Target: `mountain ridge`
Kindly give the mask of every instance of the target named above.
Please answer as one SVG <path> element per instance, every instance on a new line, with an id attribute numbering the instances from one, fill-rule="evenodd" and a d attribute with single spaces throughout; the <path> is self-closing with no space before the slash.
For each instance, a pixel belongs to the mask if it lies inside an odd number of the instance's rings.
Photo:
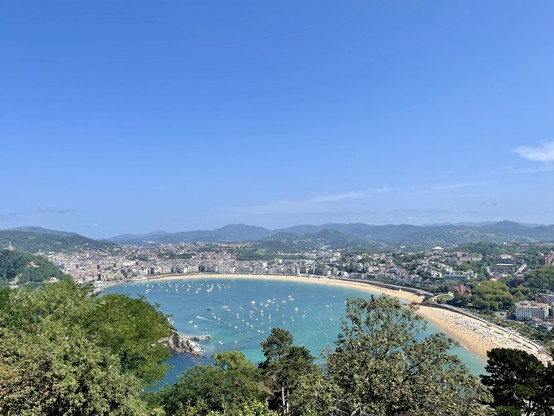
<path id="1" fill-rule="evenodd" d="M 446 244 L 457 244 L 482 241 L 499 242 L 554 242 L 554 225 L 544 225 L 530 226 L 506 220 L 493 223 L 488 222 L 468 224 L 421 225 L 399 224 L 376 225 L 361 223 L 329 223 L 318 225 L 305 224 L 271 230 L 267 228 L 243 224 L 231 224 L 212 230 L 201 230 L 170 233 L 164 232 L 156 237 L 156 233 L 140 234 L 128 234 L 109 238 L 108 241 L 125 244 L 196 242 L 249 242 L 262 244 L 276 241 L 298 245 L 300 240 L 321 241 L 322 244 L 343 247 L 348 241 L 355 247 L 361 247 L 383 243 L 387 245 L 406 245 L 411 246 L 425 242 L 435 245 Z"/>
<path id="2" fill-rule="evenodd" d="M 148 244 L 164 244 L 185 242 L 224 243 L 251 243 L 263 247 L 286 251 L 311 250 L 324 247 L 340 249 L 346 248 L 380 250 L 392 249 L 402 247 L 415 250 L 432 248 L 436 245 L 450 247 L 462 244 L 481 242 L 506 243 L 525 243 L 554 242 L 554 225 L 526 225 L 507 220 L 494 223 L 426 225 L 396 224 L 376 225 L 361 223 L 329 223 L 318 225 L 305 224 L 272 230 L 262 227 L 243 224 L 231 224 L 211 230 L 199 230 L 176 232 L 157 230 L 144 234 L 124 234 L 105 239 L 94 240 L 71 232 L 53 230 L 36 226 L 26 226 L 8 230 L 0 230 L 0 249 L 10 244 L 17 249 L 32 252 L 72 252 L 89 249 L 109 249 L 121 244 L 141 245 Z"/>

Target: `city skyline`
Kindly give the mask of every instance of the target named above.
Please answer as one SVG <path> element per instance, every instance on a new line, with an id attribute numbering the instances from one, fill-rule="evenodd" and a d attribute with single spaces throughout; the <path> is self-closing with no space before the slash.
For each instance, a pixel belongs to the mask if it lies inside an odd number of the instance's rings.
<path id="1" fill-rule="evenodd" d="M 31 225 L 76 232 L 96 238 L 161 229 L 169 232 L 218 228 L 227 224 L 245 223 L 273 229 L 307 223 L 430 224 L 511 220 L 523 223 L 554 224 L 554 136 L 554 84 L 553 3 L 542 1 L 526 4 L 516 2 L 412 3 L 367 2 L 322 3 L 316 1 L 267 3 L 241 2 L 207 4 L 188 2 L 73 2 L 41 1 L 31 7 L 13 2 L 0 4 L 0 51 L 4 59 L 0 72 L 0 130 L 2 162 L 0 229 Z"/>

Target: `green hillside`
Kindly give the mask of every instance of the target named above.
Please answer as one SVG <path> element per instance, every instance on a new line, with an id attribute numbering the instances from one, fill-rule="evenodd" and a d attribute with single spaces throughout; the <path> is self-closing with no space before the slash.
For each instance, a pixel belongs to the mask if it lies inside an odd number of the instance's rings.
<path id="1" fill-rule="evenodd" d="M 77 234 L 29 231 L 13 230 L 0 230 L 0 248 L 6 247 L 10 243 L 15 249 L 35 253 L 40 251 L 45 252 L 74 252 L 89 249 L 97 249 L 102 250 L 109 249 L 115 245 L 109 242 L 90 239 Z"/>
<path id="2" fill-rule="evenodd" d="M 0 251 L 0 288 L 16 282 L 19 286 L 31 283 L 39 283 L 50 280 L 53 277 L 60 279 L 69 277 L 63 273 L 51 262 L 46 258 L 28 253 L 14 250 L 4 249 Z"/>

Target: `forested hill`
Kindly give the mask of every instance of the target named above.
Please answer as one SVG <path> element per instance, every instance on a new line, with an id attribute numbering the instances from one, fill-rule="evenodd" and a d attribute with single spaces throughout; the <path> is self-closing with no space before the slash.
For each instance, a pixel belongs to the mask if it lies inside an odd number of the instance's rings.
<path id="1" fill-rule="evenodd" d="M 61 279 L 68 277 L 63 273 L 51 262 L 46 258 L 28 253 L 14 250 L 4 249 L 0 251 L 0 287 L 4 287 L 12 283 L 16 283 L 20 286 L 30 283 L 39 283 L 50 280 L 53 277 Z"/>
<path id="2" fill-rule="evenodd" d="M 113 243 L 91 239 L 77 234 L 44 229 L 37 227 L 25 227 L 27 228 L 8 230 L 0 230 L 0 248 L 7 247 L 10 243 L 15 249 L 35 253 L 40 251 L 45 252 L 74 252 L 87 249 L 94 249 L 105 250 L 115 246 Z"/>
<path id="3" fill-rule="evenodd" d="M 194 231 L 171 233 L 158 230 L 148 234 L 138 235 L 127 234 L 110 238 L 109 241 L 122 244 L 140 244 L 190 242 L 249 242 L 258 244 L 263 248 L 284 250 L 294 250 L 316 249 L 325 246 L 337 248 L 391 249 L 402 245 L 414 250 L 429 249 L 437 245 L 447 247 L 478 242 L 517 243 L 554 242 L 554 225 L 524 225 L 509 221 L 495 223 L 424 225 L 418 226 L 405 224 L 397 225 L 372 225 L 360 223 L 346 224 L 334 223 L 319 225 L 301 225 L 283 229 L 272 230 L 243 224 L 236 224 L 209 231 Z"/>

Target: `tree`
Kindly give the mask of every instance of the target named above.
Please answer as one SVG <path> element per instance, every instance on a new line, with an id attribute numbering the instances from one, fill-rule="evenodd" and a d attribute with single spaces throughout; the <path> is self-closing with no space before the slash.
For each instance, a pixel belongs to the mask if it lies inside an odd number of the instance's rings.
<path id="1" fill-rule="evenodd" d="M 441 333 L 423 337 L 425 323 L 415 312 L 415 305 L 403 306 L 398 299 L 382 296 L 369 299 L 347 299 L 347 316 L 343 320 L 335 351 L 328 353 L 324 378 L 313 385 L 304 386 L 303 396 L 309 398 L 324 414 L 337 415 L 427 415 L 472 416 L 489 414 L 490 410 L 481 404 L 489 399 L 489 394 L 476 378 L 470 375 L 457 357 L 448 353 L 454 342 Z"/>
<path id="2" fill-rule="evenodd" d="M 535 290 L 554 290 L 554 266 L 550 265 L 536 268 L 530 271 L 527 277 L 526 281 L 526 285 Z"/>
<path id="3" fill-rule="evenodd" d="M 109 350 L 120 358 L 121 370 L 125 372 L 130 372 L 146 383 L 152 385 L 156 383 L 164 377 L 167 369 L 166 361 L 171 355 L 169 349 L 157 341 L 167 337 L 171 329 L 166 316 L 146 302 L 145 298 L 134 299 L 120 294 L 109 294 L 95 299 L 94 313 L 87 324 L 89 332 L 93 334 L 98 345 Z"/>
<path id="4" fill-rule="evenodd" d="M 265 415 L 262 410 L 269 411 L 265 401 L 266 393 L 259 388 L 260 372 L 251 362 L 246 359 L 243 353 L 235 351 L 229 351 L 212 355 L 216 365 L 196 366 L 188 369 L 181 374 L 174 385 L 165 388 L 154 394 L 158 403 L 162 405 L 168 415 L 207 415 L 211 412 L 225 415 L 256 414 Z"/>
<path id="5" fill-rule="evenodd" d="M 450 301 L 447 303 L 460 307 L 464 307 L 470 303 L 471 301 L 471 296 L 466 294 L 461 293 L 457 293 L 453 296 L 455 297 Z"/>
<path id="6" fill-rule="evenodd" d="M 287 416 L 291 414 L 291 396 L 299 385 L 300 382 L 304 376 L 317 374 L 318 370 L 313 363 L 314 359 L 309 350 L 302 346 L 293 346 L 293 336 L 287 331 L 280 328 L 272 328 L 271 332 L 266 341 L 261 343 L 263 352 L 266 360 L 258 366 L 263 370 L 264 380 L 266 385 L 271 391 L 273 396 L 270 400 L 270 404 L 274 405 L 273 407 L 279 409 L 283 416 Z"/>
<path id="7" fill-rule="evenodd" d="M 147 408 L 140 398 L 142 386 L 138 379 L 129 374 L 122 374 L 119 370 L 118 358 L 87 340 L 82 331 L 67 328 L 58 322 L 49 322 L 36 334 L 18 330 L 0 328 L 0 414 L 12 415 L 139 415 L 147 414 Z"/>
<path id="8" fill-rule="evenodd" d="M 165 316 L 143 300 L 119 296 L 94 297 L 89 294 L 90 288 L 79 286 L 69 280 L 54 284 L 48 284 L 35 291 L 24 290 L 0 291 L 0 414 L 83 415 L 143 415 L 149 413 L 146 405 L 140 398 L 143 387 L 165 375 L 166 348 L 156 343 L 160 338 L 169 334 L 170 327 Z"/>
<path id="9" fill-rule="evenodd" d="M 266 340 L 261 343 L 263 353 L 266 358 L 265 365 L 272 361 L 281 359 L 286 356 L 293 342 L 293 338 L 289 331 L 279 328 L 272 328 L 270 334 Z"/>
<path id="10" fill-rule="evenodd" d="M 157 342 L 161 339 L 167 337 L 171 330 L 171 326 L 168 322 L 166 316 L 143 299 L 135 299 L 122 295 L 90 296 L 90 288 L 77 285 L 70 280 L 54 284 L 48 284 L 35 291 L 24 290 L 14 291 L 5 299 L 0 301 L 0 325 L 32 333 L 41 331 L 45 324 L 52 321 L 62 324 L 67 330 L 78 329 L 83 331 L 83 336 L 91 342 L 111 352 L 119 358 L 121 371 L 132 373 L 147 384 L 152 384 L 165 377 L 166 367 L 166 360 L 170 355 L 169 349 Z"/>
<path id="11" fill-rule="evenodd" d="M 501 282 L 491 281 L 486 281 L 481 283 L 473 290 L 471 300 L 474 308 L 493 311 L 512 309 L 514 305 L 514 299 L 507 285 Z"/>
<path id="12" fill-rule="evenodd" d="M 488 387 L 494 399 L 493 405 L 496 409 L 498 414 L 512 414 L 541 415 L 548 416 L 554 414 L 552 407 L 554 403 L 553 391 L 554 381 L 554 368 L 551 364 L 547 367 L 533 355 L 521 350 L 502 348 L 496 348 L 489 351 L 486 371 L 490 374 L 481 376 L 482 383 Z"/>

